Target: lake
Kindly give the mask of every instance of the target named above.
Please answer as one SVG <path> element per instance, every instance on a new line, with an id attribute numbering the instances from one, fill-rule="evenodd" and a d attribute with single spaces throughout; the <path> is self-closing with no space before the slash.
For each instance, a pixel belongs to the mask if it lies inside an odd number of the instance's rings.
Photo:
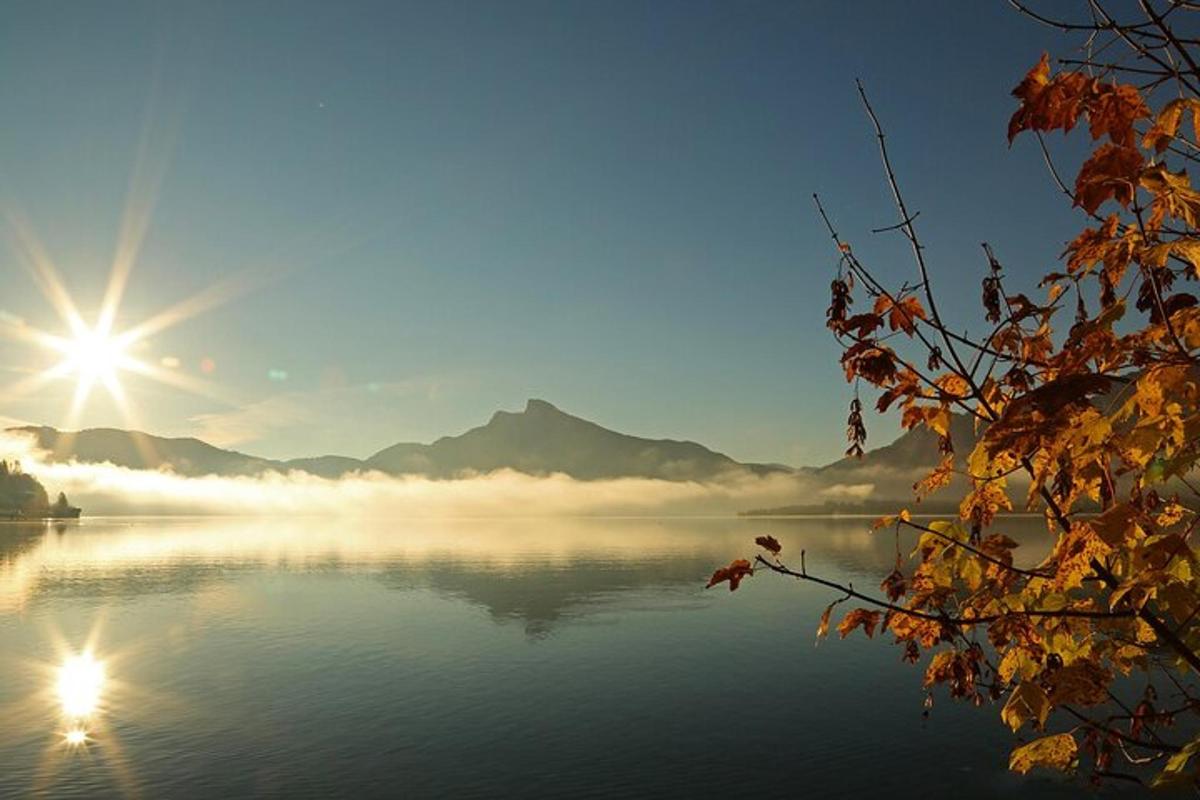
<path id="1" fill-rule="evenodd" d="M 771 532 L 793 556 L 806 548 L 808 570 L 873 590 L 894 561 L 896 540 L 858 519 L 749 520 L 725 519 L 410 520 L 171 518 L 93 518 L 65 525 L 0 525 L 0 796 L 94 797 L 695 797 L 699 796 L 814 797 L 1075 797 L 1081 786 L 1050 775 L 1022 777 L 1005 770 L 1013 738 L 1000 723 L 996 706 L 973 709 L 940 694 L 926 721 L 919 667 L 905 664 L 888 638 L 814 641 L 818 616 L 833 596 L 828 590 L 772 575 L 755 575 L 736 592 L 702 587 L 714 568 L 754 552 L 753 537 Z M 89 648 L 95 661 L 73 688 L 95 707 L 83 723 L 64 718 L 60 665 Z M 1023 538 L 1036 538 L 1039 521 L 1011 520 Z"/>

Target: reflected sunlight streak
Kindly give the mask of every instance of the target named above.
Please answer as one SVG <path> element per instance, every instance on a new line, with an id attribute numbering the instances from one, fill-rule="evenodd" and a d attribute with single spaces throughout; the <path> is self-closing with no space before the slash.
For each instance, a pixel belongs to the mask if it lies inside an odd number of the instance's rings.
<path id="1" fill-rule="evenodd" d="M 90 717 L 98 711 L 105 679 L 104 665 L 96 659 L 89 650 L 80 654 L 68 657 L 59 668 L 56 690 L 64 714 L 70 718 L 77 719 Z"/>

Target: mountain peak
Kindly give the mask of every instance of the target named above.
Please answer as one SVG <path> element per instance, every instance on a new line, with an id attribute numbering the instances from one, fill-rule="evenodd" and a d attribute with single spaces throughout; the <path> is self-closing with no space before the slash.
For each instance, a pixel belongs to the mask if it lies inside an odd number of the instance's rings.
<path id="1" fill-rule="evenodd" d="M 525 414 L 550 413 L 562 413 L 556 406 L 546 401 L 535 398 L 530 398 L 527 401 L 524 411 Z"/>

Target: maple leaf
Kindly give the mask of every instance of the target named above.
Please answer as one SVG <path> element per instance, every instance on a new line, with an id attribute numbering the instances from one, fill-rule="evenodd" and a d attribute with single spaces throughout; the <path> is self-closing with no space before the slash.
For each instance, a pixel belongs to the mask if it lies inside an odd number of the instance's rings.
<path id="1" fill-rule="evenodd" d="M 1158 153 L 1163 152 L 1168 146 L 1177 133 L 1184 109 L 1188 102 L 1186 98 L 1176 98 L 1166 104 L 1155 118 L 1153 125 L 1143 137 L 1142 148 L 1153 149 Z"/>
<path id="2" fill-rule="evenodd" d="M 1020 106 L 1010 119 L 1008 130 L 1008 138 L 1010 145 L 1017 134 L 1030 127 L 1031 108 L 1040 96 L 1049 82 L 1050 78 L 1049 53 L 1043 53 L 1039 61 L 1026 75 L 1023 79 L 1012 91 L 1013 95 L 1022 101 Z"/>
<path id="3" fill-rule="evenodd" d="M 880 611 L 874 611 L 858 608 L 847 613 L 838 626 L 840 637 L 844 639 L 857 627 L 862 627 L 868 638 L 872 637 L 882 615 Z"/>
<path id="4" fill-rule="evenodd" d="M 729 581 L 729 588 L 731 592 L 736 590 L 744 578 L 753 574 L 754 570 L 750 562 L 744 559 L 738 559 L 731 562 L 729 566 L 717 569 L 713 574 L 705 588 L 710 588 L 723 582 Z"/>
<path id="5" fill-rule="evenodd" d="M 1021 100 L 1021 104 L 1011 118 L 1008 127 L 1008 138 L 1010 145 L 1017 134 L 1025 130 L 1046 131 L 1060 129 L 1066 132 L 1072 129 L 1093 93 L 1096 81 L 1080 72 L 1063 72 L 1051 78 L 1048 54 L 1043 54 L 1042 58 L 1013 91 L 1013 95 Z"/>
<path id="6" fill-rule="evenodd" d="M 955 458 L 952 453 L 945 456 L 936 468 L 929 474 L 914 484 L 914 492 L 919 500 L 950 484 L 953 478 L 953 470 Z"/>
<path id="7" fill-rule="evenodd" d="M 1107 688 L 1114 678 L 1111 672 L 1087 660 L 1080 660 L 1074 663 L 1047 673 L 1045 682 L 1048 690 L 1047 696 L 1050 704 L 1054 706 L 1070 705 L 1091 706 L 1106 702 L 1108 698 Z"/>
<path id="8" fill-rule="evenodd" d="M 781 545 L 773 536 L 767 535 L 756 537 L 755 543 L 777 556 L 781 551 Z"/>
<path id="9" fill-rule="evenodd" d="M 1073 736 L 1063 733 L 1037 739 L 1013 750 L 1010 756 L 1009 769 L 1023 774 L 1029 772 L 1034 766 L 1042 766 L 1061 771 L 1068 769 L 1075 761 L 1078 751 L 1078 746 Z"/>
<path id="10" fill-rule="evenodd" d="M 893 331 L 900 330 L 910 336 L 914 334 L 916 327 L 916 320 L 927 320 L 927 315 L 918 298 L 910 295 L 894 302 L 892 298 L 882 294 L 876 301 L 873 310 L 875 315 L 882 317 L 886 314 L 889 328 Z"/>
<path id="11" fill-rule="evenodd" d="M 1172 172 L 1162 164 L 1156 164 L 1149 167 L 1141 173 L 1139 180 L 1140 185 L 1152 194 L 1151 214 L 1146 223 L 1151 229 L 1159 229 L 1167 216 L 1181 220 L 1191 228 L 1195 228 L 1200 220 L 1200 193 L 1193 189 L 1186 171 Z"/>
<path id="12" fill-rule="evenodd" d="M 1109 143 L 1097 149 L 1081 168 L 1076 180 L 1075 193 L 1075 204 L 1092 215 L 1106 200 L 1113 199 L 1125 207 L 1132 201 L 1144 163 L 1141 153 L 1135 148 Z"/>
<path id="13" fill-rule="evenodd" d="M 1044 691 L 1035 682 L 1023 681 L 1012 692 L 1001 713 L 1002 720 L 1015 732 L 1027 721 L 1033 721 L 1036 727 L 1040 729 L 1048 717 L 1051 707 L 1050 703 Z"/>
<path id="14" fill-rule="evenodd" d="M 1144 102 L 1140 92 L 1136 87 L 1128 85 L 1109 85 L 1097 84 L 1088 104 L 1088 113 L 1090 129 L 1093 140 L 1107 134 L 1112 142 L 1123 147 L 1134 147 L 1134 123 L 1140 119 L 1151 117 L 1151 112 Z"/>

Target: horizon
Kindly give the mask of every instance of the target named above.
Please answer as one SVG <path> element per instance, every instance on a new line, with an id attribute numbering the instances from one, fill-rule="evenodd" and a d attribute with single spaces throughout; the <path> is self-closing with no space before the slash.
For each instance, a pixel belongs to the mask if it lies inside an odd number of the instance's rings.
<path id="1" fill-rule="evenodd" d="M 651 441 L 664 441 L 699 445 L 718 454 L 729 456 L 694 439 L 672 439 L 665 437 L 646 437 L 633 435 L 596 420 L 588 419 L 543 398 L 529 397 L 519 410 L 495 409 L 486 420 L 456 432 L 445 432 L 427 442 L 392 441 L 363 456 L 353 456 L 342 453 L 298 453 L 266 460 L 286 461 L 333 456 L 365 461 L 382 450 L 398 444 L 431 444 L 442 438 L 451 438 L 487 425 L 501 414 L 528 414 L 532 405 L 542 404 L 561 414 L 621 435 Z M 114 426 L 96 426 L 65 429 L 53 425 L 15 420 L 4 420 L 3 429 L 9 431 L 36 429 L 51 430 L 59 434 L 71 435 L 93 431 L 109 431 L 168 439 L 183 439 L 192 440 L 218 448 L 259 458 L 266 458 L 255 453 L 231 448 L 222 448 L 197 436 L 163 436 L 152 431 Z M 776 464 L 793 468 L 800 468 L 818 465 L 797 465 L 778 462 L 738 462 L 746 463 Z"/>
<path id="2" fill-rule="evenodd" d="M 267 4 L 158 7 L 132 2 L 76 10 L 74 27 L 58 30 L 49 6 L 21 6 L 3 38 L 0 96 L 14 120 L 0 141 L 8 247 L 3 253 L 1 324 L 63 335 L 64 325 L 40 291 L 28 244 L 36 240 L 89 327 L 107 307 L 119 271 L 112 330 L 121 332 L 188 298 L 200 298 L 129 349 L 156 377 L 124 371 L 121 400 L 99 385 L 79 404 L 70 374 L 19 397 L 0 385 L 6 417 L 57 427 L 132 427 L 278 458 L 300 452 L 335 452 L 362 458 L 380 441 L 423 441 L 469 427 L 491 412 L 539 395 L 630 435 L 697 441 L 742 462 L 828 464 L 844 450 L 843 422 L 851 392 L 837 365 L 837 346 L 822 324 L 825 288 L 837 262 L 808 198 L 819 190 L 840 224 L 855 235 L 892 220 L 870 133 L 852 85 L 861 76 L 889 127 L 898 171 L 937 232 L 929 242 L 937 276 L 950 299 L 973 302 L 985 264 L 977 242 L 992 239 L 1017 283 L 1058 257 L 1046 234 L 1068 219 L 1030 142 L 1002 152 L 1000 130 L 1013 105 L 1007 91 L 1052 40 L 1051 32 L 1000 7 L 944 3 L 922 21 L 893 4 L 874 3 L 865 16 L 832 2 L 800 7 L 762 5 L 738 15 L 718 3 L 587 6 L 525 5 L 502 13 L 485 3 L 458 6 L 362 4 L 346 15 L 309 3 L 283 15 Z M 0 340 L 0 366 L 17 386 L 55 362 L 27 341 Z M 962 202 L 945 203 L 936 188 L 957 174 L 956 160 L 976 165 Z M 935 58 L 923 44 L 926 35 L 985 25 L 990 35 L 970 41 L 949 36 Z M 899 237 L 861 237 L 863 253 L 900 260 Z M 900 430 L 883 419 L 871 426 L 872 445 L 887 444 Z M 953 99 L 967 86 L 989 102 L 963 107 Z M 941 121 L 933 130 L 911 123 L 918 115 Z M 1025 204 L 995 201 L 1020 191 Z"/>
<path id="3" fill-rule="evenodd" d="M 1019 797 L 1026 800 L 1200 789 L 1200 100 L 1200 0 L 922 0 L 610 0 L 106 0 L 92 3 L 15 0 L 0 34 L 0 574 L 0 797 L 353 798 L 864 798 Z"/>

